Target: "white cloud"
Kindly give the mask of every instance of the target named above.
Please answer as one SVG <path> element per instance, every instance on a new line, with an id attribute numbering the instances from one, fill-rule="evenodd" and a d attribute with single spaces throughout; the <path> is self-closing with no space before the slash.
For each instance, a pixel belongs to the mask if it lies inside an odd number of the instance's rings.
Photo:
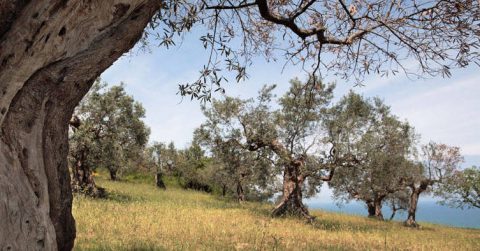
<path id="1" fill-rule="evenodd" d="M 480 138 L 480 112 L 478 109 L 480 106 L 480 101 L 479 97 L 480 91 L 479 78 L 474 74 L 454 82 L 436 87 L 422 91 L 412 93 L 407 97 L 399 97 L 392 100 L 391 104 L 393 112 L 403 118 L 405 118 L 416 128 L 417 132 L 421 133 L 423 142 L 432 140 L 441 142 L 452 145 L 461 146 L 463 154 L 476 155 L 480 155 L 480 145 L 478 141 Z"/>

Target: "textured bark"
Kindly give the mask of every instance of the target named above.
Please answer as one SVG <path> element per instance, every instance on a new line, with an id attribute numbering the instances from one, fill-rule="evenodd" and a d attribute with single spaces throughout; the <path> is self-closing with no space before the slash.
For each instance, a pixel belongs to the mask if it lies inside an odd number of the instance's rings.
<path id="1" fill-rule="evenodd" d="M 244 192 L 241 181 L 237 181 L 237 188 L 236 186 L 237 194 L 237 199 L 239 203 L 240 201 L 240 203 L 245 201 L 246 200 Z"/>
<path id="2" fill-rule="evenodd" d="M 414 184 L 410 184 L 411 193 L 410 196 L 407 220 L 404 223 L 404 225 L 410 227 L 417 227 L 421 226 L 416 222 L 416 213 L 419 197 L 422 192 L 426 191 L 429 185 L 433 184 L 433 181 L 429 180 L 422 180 L 417 188 Z"/>
<path id="3" fill-rule="evenodd" d="M 272 213 L 272 216 L 279 216 L 290 215 L 305 218 L 310 221 L 314 219 L 311 217 L 307 208 L 303 203 L 302 189 L 304 181 L 303 177 L 298 174 L 298 166 L 287 166 L 284 171 L 283 184 L 283 194 L 282 198 L 280 202 L 275 208 Z"/>
<path id="4" fill-rule="evenodd" d="M 407 226 L 412 227 L 416 227 L 420 226 L 416 223 L 416 213 L 418 202 L 419 193 L 415 192 L 413 192 L 410 197 L 410 201 L 409 203 L 410 205 L 408 211 L 408 217 L 404 224 Z"/>
<path id="5" fill-rule="evenodd" d="M 105 189 L 97 186 L 94 181 L 91 169 L 89 167 L 85 162 L 86 153 L 83 150 L 79 155 L 77 160 L 72 168 L 71 174 L 72 180 L 71 182 L 72 186 L 72 191 L 77 193 L 81 193 L 95 198 L 101 198 L 106 197 L 106 193 Z"/>
<path id="6" fill-rule="evenodd" d="M 87 162 L 87 157 L 89 153 L 89 149 L 85 145 L 81 145 L 74 153 L 70 152 L 70 153 L 74 159 L 74 163 L 71 169 L 71 179 L 72 191 L 75 193 L 81 193 L 91 197 L 97 198 L 101 198 L 106 197 L 106 193 L 104 189 L 97 186 L 94 181 L 91 169 Z M 81 125 L 81 121 L 77 116 L 73 116 L 69 123 L 69 124 L 74 132 L 75 133 Z"/>
<path id="7" fill-rule="evenodd" d="M 0 250 L 70 250 L 73 246 L 75 234 L 75 226 L 71 211 L 72 197 L 67 164 L 68 140 L 68 124 L 74 108 L 89 89 L 94 80 L 119 57 L 139 40 L 143 30 L 158 6 L 158 1 L 102 1 L 58 0 L 10 1 L 0 3 L 0 212 Z"/>
<path id="8" fill-rule="evenodd" d="M 383 197 L 379 197 L 372 200 L 366 202 L 368 211 L 368 217 L 373 218 L 380 220 L 384 220 L 383 214 L 382 211 L 382 205 Z"/>

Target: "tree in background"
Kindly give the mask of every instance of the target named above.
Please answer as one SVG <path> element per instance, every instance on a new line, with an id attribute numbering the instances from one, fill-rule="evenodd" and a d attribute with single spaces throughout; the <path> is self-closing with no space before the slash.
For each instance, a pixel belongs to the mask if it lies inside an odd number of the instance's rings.
<path id="1" fill-rule="evenodd" d="M 165 173 L 166 165 L 166 161 L 165 161 L 167 153 L 166 147 L 164 143 L 159 142 L 155 142 L 151 146 L 147 148 L 148 154 L 150 158 L 152 163 L 154 163 L 155 173 L 155 179 L 156 185 L 157 187 L 165 190 L 166 188 L 165 184 L 163 180 L 163 176 Z"/>
<path id="2" fill-rule="evenodd" d="M 414 171 L 409 173 L 410 175 L 406 176 L 406 186 L 408 187 L 410 196 L 409 202 L 408 217 L 404 224 L 407 226 L 414 227 L 418 227 L 416 220 L 416 214 L 419 197 L 423 193 L 433 190 L 434 195 L 440 195 L 442 184 L 452 178 L 459 169 L 459 165 L 463 162 L 463 157 L 461 156 L 459 148 L 433 142 L 430 142 L 422 147 L 421 163 L 411 164 Z"/>
<path id="3" fill-rule="evenodd" d="M 72 169 L 72 180 L 74 191 L 84 191 L 95 185 L 91 183 L 91 170 L 100 167 L 108 169 L 112 180 L 116 180 L 118 172 L 129 168 L 132 163 L 137 163 L 134 160 L 141 158 L 149 136 L 150 130 L 141 119 L 145 116 L 145 111 L 143 107 L 130 96 L 126 94 L 123 85 L 113 86 L 107 89 L 105 83 L 101 83 L 97 81 L 90 92 L 75 111 L 74 120 L 78 120 L 77 126 L 72 130 L 70 138 L 70 161 Z"/>
<path id="4" fill-rule="evenodd" d="M 174 174 L 178 179 L 181 186 L 186 189 L 192 189 L 209 193 L 213 192 L 213 187 L 210 181 L 210 177 L 213 175 L 211 167 L 213 160 L 207 156 L 205 152 L 198 143 L 194 141 L 188 148 L 181 150 L 177 151 L 177 156 L 178 160 L 175 164 L 175 170 Z"/>
<path id="5" fill-rule="evenodd" d="M 222 101 L 214 100 L 212 104 L 208 109 L 203 105 L 202 110 L 208 120 L 195 131 L 195 141 L 205 148 L 210 153 L 213 160 L 212 171 L 212 184 L 221 188 L 223 197 L 228 193 L 234 194 L 240 203 L 248 199 L 261 200 L 265 200 L 272 196 L 274 191 L 271 185 L 275 183 L 276 176 L 275 168 L 272 162 L 271 154 L 268 150 L 250 151 L 240 143 L 243 137 L 238 122 L 234 117 L 239 115 L 241 107 L 244 102 L 239 99 L 227 97 Z"/>
<path id="6" fill-rule="evenodd" d="M 331 180 L 335 167 L 345 165 L 348 161 L 346 156 L 336 154 L 332 144 L 323 144 L 322 129 L 322 119 L 327 110 L 328 105 L 332 97 L 333 85 L 325 85 L 311 79 L 306 84 L 294 78 L 288 92 L 281 97 L 278 101 L 279 108 L 275 110 L 271 108 L 273 96 L 272 92 L 275 86 L 266 86 L 260 92 L 256 101 L 252 99 L 246 100 L 228 97 L 223 100 L 214 100 L 210 108 L 203 108 L 207 121 L 199 129 L 205 137 L 210 139 L 210 142 L 227 142 L 238 151 L 249 151 L 253 152 L 264 151 L 269 152 L 275 161 L 275 166 L 283 172 L 283 180 L 282 197 L 272 213 L 275 216 L 290 214 L 312 219 L 303 203 L 304 189 L 309 196 L 315 194 L 320 186 L 321 182 Z M 329 154 L 318 150 L 322 146 L 330 148 Z"/>
<path id="7" fill-rule="evenodd" d="M 397 117 L 391 114 L 390 109 L 379 98 L 367 99 L 357 94 L 351 92 L 331 109 L 329 119 L 327 120 L 329 136 L 335 144 L 336 150 L 340 152 L 344 152 L 355 156 L 357 161 L 351 168 L 338 170 L 333 180 L 329 184 L 334 190 L 335 200 L 346 201 L 353 199 L 365 202 L 368 209 L 368 216 L 383 220 L 382 207 L 388 197 L 394 200 L 394 195 L 404 189 L 404 178 L 409 170 L 408 159 L 414 152 L 415 135 L 413 129 L 408 123 L 399 121 Z"/>
<path id="8" fill-rule="evenodd" d="M 460 171 L 456 171 L 441 184 L 437 193 L 437 195 L 443 199 L 440 203 L 444 205 L 448 205 L 452 207 L 462 208 L 480 208 L 480 170 L 477 166 L 473 166 Z"/>

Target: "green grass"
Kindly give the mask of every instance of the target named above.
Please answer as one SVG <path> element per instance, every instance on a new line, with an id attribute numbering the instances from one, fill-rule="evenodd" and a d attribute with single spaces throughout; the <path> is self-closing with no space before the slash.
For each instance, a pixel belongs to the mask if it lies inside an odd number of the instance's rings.
<path id="1" fill-rule="evenodd" d="M 311 211 L 318 218 L 314 224 L 307 224 L 302 220 L 290 218 L 274 219 L 268 216 L 272 205 L 255 203 L 246 203 L 242 205 L 200 192 L 188 191 L 178 188 L 172 179 L 167 182 L 168 190 L 164 191 L 155 189 L 153 179 L 139 175 L 127 175 L 123 181 L 111 182 L 102 176 L 96 177 L 97 184 L 106 188 L 110 195 L 108 199 L 91 199 L 76 195 L 74 202 L 74 214 L 77 224 L 77 235 L 75 250 L 428 250 L 480 250 L 480 230 L 456 228 L 424 223 L 421 229 L 409 229 L 396 222 L 381 222 L 361 217 L 321 211 Z"/>

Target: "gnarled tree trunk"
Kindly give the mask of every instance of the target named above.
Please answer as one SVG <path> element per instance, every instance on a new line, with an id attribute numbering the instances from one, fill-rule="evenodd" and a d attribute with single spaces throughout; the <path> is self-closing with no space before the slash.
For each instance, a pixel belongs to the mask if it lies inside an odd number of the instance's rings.
<path id="1" fill-rule="evenodd" d="M 413 191 L 410 197 L 408 213 L 408 217 L 404 224 L 407 226 L 412 227 L 416 227 L 420 226 L 416 223 L 416 213 L 418 201 L 419 193 Z"/>
<path id="2" fill-rule="evenodd" d="M 84 148 L 78 153 L 76 154 L 75 158 L 75 162 L 72 167 L 71 174 L 72 179 L 71 183 L 73 192 L 82 193 L 88 196 L 101 198 L 106 196 L 105 189 L 97 186 L 94 181 L 91 169 L 86 162 L 86 154 L 88 154 Z"/>
<path id="3" fill-rule="evenodd" d="M 426 190 L 433 182 L 429 180 L 422 180 L 417 188 L 414 183 L 409 185 L 409 186 L 411 190 L 408 212 L 408 217 L 406 221 L 404 223 L 405 226 L 412 227 L 419 227 L 419 225 L 416 221 L 416 212 L 419 198 L 420 194 Z"/>
<path id="4" fill-rule="evenodd" d="M 312 215 L 311 217 L 307 208 L 303 203 L 302 189 L 304 181 L 304 178 L 298 174 L 298 166 L 287 166 L 284 171 L 283 184 L 283 194 L 282 198 L 280 202 L 275 208 L 272 213 L 273 216 L 293 215 L 294 216 L 303 217 L 309 220 L 313 220 Z"/>
<path id="5" fill-rule="evenodd" d="M 383 198 L 379 197 L 381 198 L 376 198 L 372 200 L 366 202 L 368 211 L 368 217 L 373 218 L 380 220 L 384 220 L 384 219 L 382 211 L 382 204 Z"/>
<path id="6" fill-rule="evenodd" d="M 71 181 L 72 191 L 76 193 L 82 193 L 88 196 L 95 197 L 106 197 L 105 189 L 99 187 L 95 184 L 90 166 L 87 162 L 87 157 L 89 153 L 89 149 L 83 144 L 77 145 L 75 150 L 70 149 L 70 155 L 73 159 L 73 163 L 70 163 L 71 167 Z M 82 124 L 80 120 L 77 116 L 73 116 L 69 123 L 74 133 L 76 133 L 78 129 Z"/>
<path id="7" fill-rule="evenodd" d="M 245 201 L 246 200 L 243 187 L 242 188 L 242 184 L 241 181 L 237 181 L 236 189 L 237 191 L 237 199 L 239 203 L 240 201 L 240 203 Z"/>
<path id="8" fill-rule="evenodd" d="M 119 57 L 139 40 L 144 28 L 159 5 L 159 0 L 118 0 L 113 1 L 49 0 L 24 1 L 6 0 L 0 6 L 0 220 L 0 249 L 11 250 L 70 250 L 73 246 L 75 235 L 75 226 L 71 211 L 72 207 L 72 197 L 67 164 L 68 140 L 68 124 L 74 108 L 89 89 L 94 80 Z"/>

